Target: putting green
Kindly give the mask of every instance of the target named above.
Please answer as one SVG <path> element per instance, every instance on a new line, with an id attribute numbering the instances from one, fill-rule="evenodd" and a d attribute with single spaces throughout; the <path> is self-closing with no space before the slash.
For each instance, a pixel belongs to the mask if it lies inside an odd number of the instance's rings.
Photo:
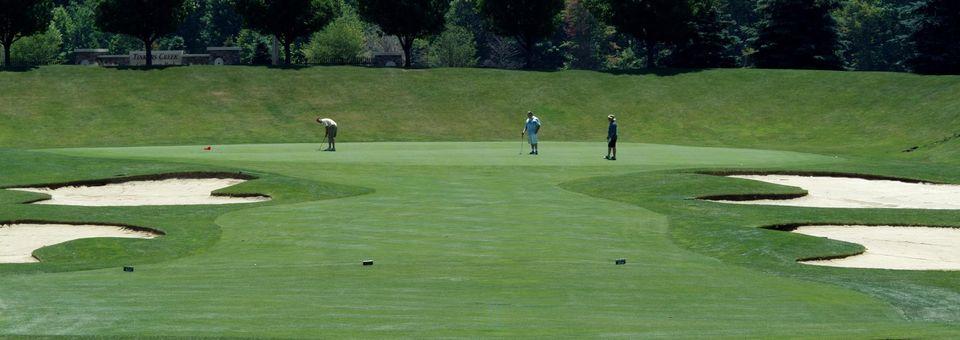
<path id="1" fill-rule="evenodd" d="M 798 278 L 693 252 L 676 245 L 672 217 L 634 204 L 601 199 L 562 189 L 561 183 L 585 178 L 687 168 L 830 166 L 849 162 L 838 158 L 789 152 L 634 144 L 623 144 L 617 162 L 602 161 L 603 144 L 545 143 L 540 156 L 518 155 L 519 143 L 368 143 L 339 145 L 337 154 L 317 152 L 318 144 L 215 146 L 213 152 L 203 152 L 199 146 L 44 150 L 36 158 L 69 156 L 175 162 L 180 166 L 237 168 L 300 179 L 307 183 L 330 182 L 373 189 L 368 195 L 284 204 L 283 194 L 273 203 L 229 208 L 215 220 L 221 231 L 218 241 L 186 256 L 163 262 L 137 265 L 135 273 L 122 273 L 118 268 L 50 273 L 0 276 L 0 333 L 19 335 L 113 335 L 335 337 L 533 336 L 723 337 L 871 337 L 944 336 L 958 332 L 950 323 L 913 322 L 889 301 L 845 287 Z M 375 259 L 374 267 L 360 267 L 362 259 Z M 616 258 L 628 258 L 627 266 L 614 266 Z M 177 224 L 179 216 L 164 217 L 167 224 Z M 62 158 L 66 164 L 80 159 Z"/>

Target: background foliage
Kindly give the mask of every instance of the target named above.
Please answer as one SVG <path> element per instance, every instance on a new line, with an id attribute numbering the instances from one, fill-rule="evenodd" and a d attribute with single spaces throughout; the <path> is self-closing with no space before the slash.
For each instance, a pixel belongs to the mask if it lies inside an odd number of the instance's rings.
<path id="1" fill-rule="evenodd" d="M 432 8 L 447 9 L 442 16 L 414 5 L 409 12 L 430 19 L 430 25 L 411 30 L 411 39 L 397 39 L 395 27 L 385 33 L 376 20 L 362 21 L 356 0 L 325 0 L 326 7 L 338 7 L 338 16 L 326 26 L 314 25 L 290 41 L 291 62 L 313 64 L 363 64 L 377 53 L 403 53 L 405 41 L 414 67 L 470 67 L 556 69 L 620 70 L 656 67 L 691 68 L 735 67 L 811 68 L 880 71 L 914 71 L 924 73 L 959 73 L 955 64 L 960 54 L 960 22 L 957 2 L 940 0 L 646 0 L 617 1 L 601 0 L 566 0 L 556 13 L 557 0 L 529 2 L 531 8 L 546 8 L 547 15 L 523 16 L 523 25 L 509 23 L 510 17 L 493 9 L 516 7 L 516 1 L 451 0 L 449 4 L 429 2 Z M 14 64 L 51 64 L 69 62 L 72 50 L 80 48 L 106 48 L 117 55 L 143 49 L 142 43 L 130 36 L 99 31 L 95 11 L 104 0 L 62 0 L 54 2 L 50 25 L 12 48 Z M 186 0 L 188 13 L 176 30 L 154 42 L 154 49 L 182 49 L 190 53 L 205 53 L 208 46 L 239 46 L 245 64 L 269 64 L 273 43 L 271 33 L 244 26 L 244 17 L 237 13 L 237 0 Z M 802 37 L 801 41 L 791 41 L 776 37 Z M 379 9 L 385 18 L 397 13 Z M 395 2 L 383 8 L 395 8 Z"/>

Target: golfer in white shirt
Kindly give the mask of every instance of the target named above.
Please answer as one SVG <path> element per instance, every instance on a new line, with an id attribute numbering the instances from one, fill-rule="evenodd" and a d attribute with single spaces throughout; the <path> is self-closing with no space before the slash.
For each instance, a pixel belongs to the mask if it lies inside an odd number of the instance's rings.
<path id="1" fill-rule="evenodd" d="M 533 111 L 528 111 L 527 116 L 522 134 L 527 136 L 532 150 L 529 154 L 534 155 L 538 155 L 538 134 L 541 127 L 541 123 L 538 117 L 534 116 Z"/>
<path id="2" fill-rule="evenodd" d="M 317 122 L 325 127 L 325 138 L 328 143 L 328 148 L 322 151 L 329 151 L 333 152 L 336 151 L 335 146 L 335 139 L 337 135 L 338 128 L 337 123 L 333 120 L 329 118 L 317 118 Z"/>

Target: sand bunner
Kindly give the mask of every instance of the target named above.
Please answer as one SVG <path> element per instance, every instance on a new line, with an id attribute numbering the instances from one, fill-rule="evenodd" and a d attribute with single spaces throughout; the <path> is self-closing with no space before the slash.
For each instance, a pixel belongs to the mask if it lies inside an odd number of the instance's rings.
<path id="1" fill-rule="evenodd" d="M 803 261 L 802 263 L 825 266 L 856 268 L 874 268 L 908 270 L 960 270 L 960 232 L 960 228 L 901 226 L 853 226 L 824 225 L 820 226 L 801 226 L 793 232 L 807 235 L 823 237 L 863 245 L 866 249 L 864 253 L 848 257 L 827 260 Z"/>
<path id="2" fill-rule="evenodd" d="M 951 185 L 924 183 L 913 183 L 891 180 L 873 180 L 858 178 L 840 177 L 783 175 L 736 175 L 728 177 L 752 180 L 787 186 L 798 187 L 806 190 L 808 194 L 800 198 L 780 200 L 769 199 L 745 201 L 719 201 L 724 203 L 832 208 L 880 208 L 903 209 L 960 209 L 960 185 Z"/>
<path id="3" fill-rule="evenodd" d="M 264 196 L 240 197 L 214 195 L 210 192 L 246 182 L 242 179 L 224 178 L 203 178 L 179 179 L 175 178 L 162 180 L 134 181 L 108 184 L 99 186 L 70 186 L 50 189 L 41 187 L 25 188 L 12 188 L 8 190 L 28 191 L 50 195 L 50 199 L 34 202 L 34 204 L 84 206 L 145 206 L 168 205 L 198 205 L 252 203 L 266 201 L 271 198 Z"/>
<path id="4" fill-rule="evenodd" d="M 824 225 L 820 226 L 803 226 L 793 232 L 859 244 L 867 248 L 864 253 L 839 259 L 808 261 L 801 262 L 814 265 L 857 268 L 873 268 L 911 270 L 960 270 L 960 228 L 944 228 L 893 226 Z M 768 199 L 745 201 L 717 201 L 726 203 L 831 208 L 931 209 L 940 210 L 960 209 L 960 186 L 924 183 L 914 183 L 892 180 L 876 180 L 846 177 L 780 175 L 737 175 L 732 177 L 801 188 L 809 192 L 804 197 L 780 200 Z"/>
<path id="5" fill-rule="evenodd" d="M 40 262 L 31 254 L 36 250 L 48 246 L 79 239 L 108 237 L 113 238 L 131 238 L 150 239 L 162 235 L 157 232 L 134 230 L 126 227 L 106 225 L 74 225 L 58 223 L 24 223 L 20 224 L 0 224 L 0 263 L 25 263 Z"/>

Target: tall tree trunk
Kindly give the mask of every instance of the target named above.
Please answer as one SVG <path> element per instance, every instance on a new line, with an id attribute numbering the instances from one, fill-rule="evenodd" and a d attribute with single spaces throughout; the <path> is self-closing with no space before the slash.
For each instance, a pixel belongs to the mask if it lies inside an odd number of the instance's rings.
<path id="1" fill-rule="evenodd" d="M 414 39 L 411 37 L 402 37 L 398 36 L 403 50 L 404 56 L 404 66 L 402 67 L 409 69 L 412 65 L 412 47 Z"/>
<path id="2" fill-rule="evenodd" d="M 656 42 L 650 41 L 645 41 L 646 57 L 646 68 L 651 69 L 655 67 L 655 60 L 656 52 L 655 48 L 656 46 Z"/>
<path id="3" fill-rule="evenodd" d="M 284 50 L 285 56 L 285 65 L 291 65 L 291 55 L 292 55 L 291 51 L 292 39 L 289 39 L 285 38 L 284 40 L 284 44 L 285 52 Z"/>
<path id="4" fill-rule="evenodd" d="M 10 48 L 12 45 L 12 41 L 9 42 L 5 41 L 3 43 L 4 54 L 3 52 L 3 66 L 7 68 L 11 67 L 10 66 Z"/>
<path id="5" fill-rule="evenodd" d="M 144 40 L 145 50 L 145 65 L 150 68 L 153 64 L 152 49 L 153 51 L 152 42 L 149 38 Z"/>
<path id="6" fill-rule="evenodd" d="M 519 37 L 518 41 L 524 46 L 520 46 L 524 49 L 524 69 L 530 69 L 534 67 L 533 63 L 534 51 L 535 43 L 533 39 L 529 37 Z"/>

